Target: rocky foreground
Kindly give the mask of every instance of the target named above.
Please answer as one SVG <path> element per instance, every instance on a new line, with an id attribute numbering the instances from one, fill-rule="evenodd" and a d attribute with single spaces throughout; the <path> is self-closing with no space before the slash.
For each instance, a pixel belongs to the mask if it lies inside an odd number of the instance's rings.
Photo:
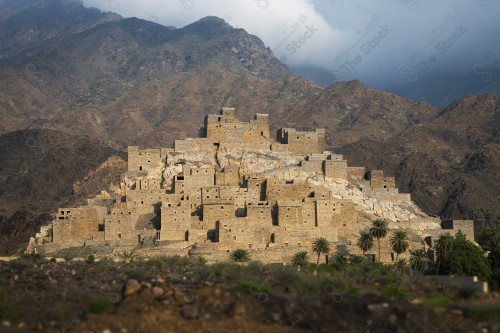
<path id="1" fill-rule="evenodd" d="M 9 262 L 0 262 L 0 311 L 2 332 L 249 332 L 499 332 L 500 294 L 464 293 L 446 289 L 430 284 L 421 278 L 404 273 L 397 273 L 386 267 L 371 267 L 361 264 L 343 272 L 334 271 L 328 266 L 322 266 L 316 275 L 312 269 L 263 265 L 252 263 L 241 265 L 226 263 L 211 265 L 183 258 L 155 258 L 140 262 L 86 261 L 60 262 L 24 258 Z"/>

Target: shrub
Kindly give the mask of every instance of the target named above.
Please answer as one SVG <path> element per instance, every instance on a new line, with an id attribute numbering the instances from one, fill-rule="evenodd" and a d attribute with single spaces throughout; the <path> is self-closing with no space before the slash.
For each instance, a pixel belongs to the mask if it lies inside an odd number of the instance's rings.
<path id="1" fill-rule="evenodd" d="M 309 273 L 301 272 L 292 267 L 288 267 L 288 268 L 281 270 L 275 272 L 271 281 L 273 288 L 282 289 L 280 290 L 288 291 L 292 290 L 300 293 L 317 291 L 319 287 L 318 283 L 318 279 L 311 279 Z M 315 264 L 311 264 L 313 271 L 316 266 Z M 324 265 L 329 267 L 328 265 L 324 264 Z"/>
<path id="2" fill-rule="evenodd" d="M 332 273 L 333 271 L 333 267 L 331 265 L 327 264 L 319 264 L 321 265 L 317 266 L 317 269 L 316 269 L 318 273 Z"/>
<path id="3" fill-rule="evenodd" d="M 478 239 L 477 241 L 480 245 L 485 251 L 490 251 L 488 257 L 491 267 L 491 276 L 489 282 L 490 286 L 492 290 L 500 290 L 500 227 L 496 227 L 482 232 L 478 235 Z"/>
<path id="4" fill-rule="evenodd" d="M 398 259 L 394 264 L 394 266 L 393 266 L 396 272 L 400 273 L 398 274 L 403 274 L 408 271 L 409 265 L 408 266 L 408 261 L 405 259 Z"/>
<path id="5" fill-rule="evenodd" d="M 451 296 L 434 292 L 420 300 L 421 304 L 432 309 L 442 308 L 451 303 L 453 300 Z"/>
<path id="6" fill-rule="evenodd" d="M 355 265 L 360 264 L 366 261 L 366 258 L 364 256 L 356 255 L 350 255 L 348 259 L 349 263 L 349 264 L 353 264 Z"/>
<path id="7" fill-rule="evenodd" d="M 25 254 L 21 254 L 20 257 L 22 259 L 26 259 L 30 260 L 37 261 L 41 259 L 41 255 L 32 253 L 34 254 L 23 253 Z"/>
<path id="8" fill-rule="evenodd" d="M 399 285 L 393 284 L 389 284 L 389 285 L 383 288 L 380 292 L 382 296 L 395 299 L 403 299 L 407 297 L 407 293 L 405 293 Z"/>
<path id="9" fill-rule="evenodd" d="M 88 313 L 95 314 L 100 314 L 109 309 L 113 307 L 113 305 L 109 299 L 105 298 L 98 298 L 91 300 L 88 305 L 87 308 Z"/>
<path id="10" fill-rule="evenodd" d="M 198 264 L 203 265 L 201 266 L 206 265 L 207 261 L 206 258 L 205 258 L 201 256 L 199 257 L 198 258 Z"/>
<path id="11" fill-rule="evenodd" d="M 20 319 L 19 313 L 18 312 L 11 303 L 11 302 L 7 295 L 0 291 L 0 322 L 3 320 L 16 321 Z"/>
<path id="12" fill-rule="evenodd" d="M 238 281 L 240 276 L 242 267 L 233 263 L 229 262 L 221 262 L 213 265 L 200 267 L 199 271 L 201 278 L 206 279 L 210 277 L 217 278 L 221 279 L 225 281 Z"/>
<path id="13" fill-rule="evenodd" d="M 124 274 L 130 279 L 144 280 L 146 276 L 144 270 L 138 269 L 128 269 L 124 271 Z"/>
<path id="14" fill-rule="evenodd" d="M 93 255 L 89 255 L 87 258 L 86 262 L 88 263 L 86 264 L 91 264 L 95 262 L 95 256 Z"/>
<path id="15" fill-rule="evenodd" d="M 31 266 L 33 264 L 23 259 L 16 259 L 9 262 L 9 267 L 16 270 L 23 270 Z"/>
<path id="16" fill-rule="evenodd" d="M 338 271 L 343 271 L 347 265 L 348 264 L 348 260 L 346 256 L 342 254 L 338 253 L 336 253 L 331 259 L 331 261 L 330 261 L 333 268 Z"/>
<path id="17" fill-rule="evenodd" d="M 237 291 L 241 291 L 254 294 L 259 294 L 267 293 L 271 292 L 271 287 L 260 281 L 252 280 L 250 281 L 242 281 L 236 284 L 233 289 Z"/>
<path id="18" fill-rule="evenodd" d="M 247 250 L 243 249 L 235 249 L 230 255 L 230 259 L 234 261 L 235 262 L 245 262 L 250 260 L 250 256 Z"/>
<path id="19" fill-rule="evenodd" d="M 304 266 L 308 264 L 308 255 L 307 251 L 300 251 L 296 253 L 295 253 L 293 257 L 291 262 L 293 266 Z"/>
<path id="20" fill-rule="evenodd" d="M 484 252 L 478 246 L 467 240 L 462 236 L 458 238 L 458 234 L 452 241 L 446 257 L 442 259 L 442 268 L 441 272 L 444 274 L 451 274 L 465 276 L 477 276 L 483 280 L 489 279 L 491 275 L 491 270 L 490 261 L 484 256 Z"/>
<path id="21" fill-rule="evenodd" d="M 477 322 L 482 322 L 480 321 L 486 322 L 490 321 L 491 322 L 500 322 L 500 312 L 498 306 L 492 302 L 493 303 L 472 304 L 474 305 L 469 306 L 464 309 L 464 317 L 471 319 Z"/>

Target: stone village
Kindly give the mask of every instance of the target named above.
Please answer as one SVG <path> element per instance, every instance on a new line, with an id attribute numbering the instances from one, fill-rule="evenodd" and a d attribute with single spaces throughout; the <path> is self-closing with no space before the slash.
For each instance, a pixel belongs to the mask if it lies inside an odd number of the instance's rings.
<path id="1" fill-rule="evenodd" d="M 219 113 L 205 117 L 203 137 L 176 140 L 172 148 L 142 149 L 136 146 L 128 147 L 128 171 L 121 176 L 121 181 L 80 207 L 60 208 L 52 224 L 44 227 L 31 241 L 28 250 L 46 254 L 65 248 L 84 246 L 112 246 L 120 249 L 140 246 L 146 255 L 184 255 L 204 257 L 210 262 L 228 260 L 230 252 L 238 248 L 248 249 L 253 259 L 265 262 L 289 262 L 294 253 L 301 250 L 310 251 L 314 238 L 324 237 L 330 242 L 332 250 L 361 254 L 355 243 L 361 229 L 367 229 L 375 218 L 382 218 L 389 222 L 389 230 L 404 229 L 410 233 L 410 247 L 433 247 L 433 239 L 445 232 L 454 234 L 460 230 L 470 239 L 474 239 L 473 222 L 468 220 L 441 221 L 424 213 L 413 203 L 409 194 L 399 193 L 393 177 L 384 176 L 383 171 L 349 166 L 342 156 L 325 150 L 325 130 L 319 129 L 309 132 L 284 127 L 278 131 L 275 140 L 270 136 L 268 114 L 257 114 L 249 123 L 237 120 L 234 108 L 223 108 Z M 389 246 L 384 246 L 381 255 L 382 262 L 391 262 L 395 258 Z M 374 261 L 377 251 L 373 250 L 368 253 Z"/>

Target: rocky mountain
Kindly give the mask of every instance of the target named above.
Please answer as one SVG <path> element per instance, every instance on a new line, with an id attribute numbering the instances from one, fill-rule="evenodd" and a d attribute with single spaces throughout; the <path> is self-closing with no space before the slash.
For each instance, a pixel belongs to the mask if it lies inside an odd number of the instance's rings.
<path id="1" fill-rule="evenodd" d="M 22 254 L 25 249 L 25 245 L 32 236 L 39 232 L 41 226 L 48 224 L 53 218 L 49 213 L 36 214 L 32 212 L 24 210 L 21 210 L 16 212 L 9 217 L 0 214 L 0 256 L 7 256 L 15 253 Z"/>
<path id="2" fill-rule="evenodd" d="M 500 222 L 500 175 L 499 171 L 500 161 L 499 129 L 500 123 L 500 95 L 491 93 L 480 96 L 470 96 L 462 100 L 456 101 L 441 111 L 428 121 L 417 126 L 411 127 L 394 137 L 384 140 L 368 139 L 342 147 L 341 151 L 355 164 L 381 168 L 396 175 L 399 189 L 412 193 L 412 198 L 429 213 L 455 219 L 463 218 L 474 219 L 478 228 L 487 227 Z"/>
<path id="3" fill-rule="evenodd" d="M 88 137 L 80 137 L 50 130 L 30 130 L 16 131 L 0 136 L 0 201 L 1 213 L 7 215 L 17 210 L 24 209 L 36 211 L 49 211 L 59 205 L 71 204 L 108 188 L 111 182 L 119 184 L 119 176 L 126 168 L 125 162 L 116 158 L 110 159 L 111 156 L 124 157 L 124 154 Z"/>
<path id="4" fill-rule="evenodd" d="M 420 124 L 432 118 L 439 110 L 423 102 L 411 100 L 389 93 L 370 88 L 358 81 L 334 83 L 316 95 L 311 95 L 297 103 L 286 113 L 274 120 L 275 124 L 298 124 L 312 128 L 322 127 L 326 128 L 329 146 L 340 147 L 362 139 L 384 140 L 395 136 L 406 129 Z"/>
<path id="5" fill-rule="evenodd" d="M 225 106 L 235 107 L 239 119 L 248 120 L 254 113 L 269 113 L 272 129 L 286 126 L 301 128 L 323 127 L 327 129 L 327 144 L 336 151 L 343 153 L 352 165 L 383 168 L 397 177 L 401 189 L 411 191 L 414 199 L 427 212 L 457 218 L 473 217 L 493 223 L 499 216 L 495 199 L 498 189 L 498 95 L 490 94 L 457 101 L 442 111 L 425 103 L 367 87 L 358 81 L 336 83 L 324 89 L 305 79 L 294 75 L 278 60 L 259 38 L 232 27 L 217 17 L 207 17 L 182 28 L 167 27 L 135 18 L 124 19 L 115 14 L 86 8 L 77 0 L 12 1 L 0 0 L 0 135 L 0 201 L 5 215 L 22 208 L 44 211 L 79 200 L 100 189 L 105 189 L 124 164 L 112 161 L 109 168 L 99 168 L 112 155 L 124 156 L 123 151 L 129 145 L 148 147 L 170 146 L 174 139 L 197 136 L 203 116 Z"/>
<path id="6" fill-rule="evenodd" d="M 438 72 L 434 73 L 426 72 L 425 75 L 420 75 L 416 81 L 412 81 L 405 80 L 393 82 L 379 82 L 376 88 L 382 90 L 411 99 L 424 101 L 433 105 L 439 108 L 443 108 L 456 99 L 461 99 L 471 94 L 479 95 L 491 92 L 500 92 L 500 47 L 493 47 L 481 57 L 463 71 L 452 72 L 450 71 L 444 75 Z M 314 82 L 323 87 L 331 85 L 337 79 L 323 66 L 305 65 L 291 67 L 294 73 L 304 77 Z"/>
<path id="7" fill-rule="evenodd" d="M 0 58 L 5 58 L 16 54 L 22 51 L 48 41 L 54 38 L 68 39 L 70 35 L 86 30 L 105 22 L 120 20 L 120 16 L 114 13 L 105 13 L 95 9 L 88 9 L 84 7 L 81 1 L 71 0 L 41 0 L 37 1 L 31 0 L 2 0 L 0 3 L 0 39 L 1 43 L 0 52 Z"/>
<path id="8" fill-rule="evenodd" d="M 40 226 L 49 223 L 53 217 L 50 213 L 58 207 L 82 204 L 86 198 L 92 197 L 109 188 L 111 184 L 119 184 L 120 176 L 127 168 L 124 153 L 111 148 L 94 139 L 45 129 L 34 129 L 11 132 L 0 136 L 0 207 L 0 256 L 12 254 L 25 249 L 29 239 L 39 232 Z"/>

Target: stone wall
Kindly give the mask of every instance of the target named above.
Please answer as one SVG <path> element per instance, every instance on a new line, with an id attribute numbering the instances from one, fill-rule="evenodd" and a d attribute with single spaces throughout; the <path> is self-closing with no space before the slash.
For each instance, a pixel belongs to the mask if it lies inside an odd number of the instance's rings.
<path id="1" fill-rule="evenodd" d="M 362 179 L 364 179 L 366 172 L 366 168 L 364 167 L 348 167 L 347 169 L 348 175 L 361 180 Z"/>
<path id="2" fill-rule="evenodd" d="M 313 153 L 322 153 L 325 149 L 325 129 L 317 129 L 313 132 L 308 132 L 298 131 L 292 128 L 283 128 L 278 131 L 277 138 L 279 144 L 273 143 L 272 150 L 277 151 L 288 151 L 293 154 L 306 155 Z"/>
<path id="3" fill-rule="evenodd" d="M 107 212 L 106 207 L 92 206 L 83 206 L 76 208 L 61 208 L 59 209 L 53 224 L 53 239 L 54 243 L 78 242 L 82 243 L 88 241 L 104 239 L 104 218 Z"/>
<path id="4" fill-rule="evenodd" d="M 239 167 L 230 165 L 226 167 L 221 171 L 216 172 L 215 183 L 216 185 L 221 186 L 238 186 L 238 185 L 240 181 L 239 172 Z"/>
<path id="5" fill-rule="evenodd" d="M 169 204 L 162 206 L 161 213 L 161 222 L 162 220 L 160 235 L 160 241 L 188 241 L 189 235 L 189 231 L 191 227 L 191 207 L 186 204 L 175 205 Z"/>
<path id="6" fill-rule="evenodd" d="M 370 182 L 370 186 L 374 189 L 379 188 L 394 188 L 396 187 L 395 178 L 393 177 L 384 177 L 384 175 L 383 171 L 379 170 L 371 170 L 367 175 Z"/>
<path id="7" fill-rule="evenodd" d="M 324 163 L 324 173 L 325 177 L 333 178 L 337 178 L 346 180 L 348 175 L 347 166 L 347 161 L 343 160 L 325 160 Z"/>
<path id="8" fill-rule="evenodd" d="M 278 225 L 284 227 L 302 227 L 303 225 L 302 209 L 302 205 L 300 201 L 278 201 L 277 205 L 278 207 Z"/>
<path id="9" fill-rule="evenodd" d="M 161 158 L 161 149 L 146 149 L 142 150 L 137 146 L 128 146 L 128 172 L 139 172 L 143 171 L 147 173 L 149 177 L 159 179 L 161 178 L 161 171 L 163 164 Z"/>
<path id="10" fill-rule="evenodd" d="M 268 114 L 258 114 L 249 122 L 239 122 L 235 117 L 233 108 L 224 108 L 219 115 L 208 115 L 205 119 L 206 137 L 212 140 L 224 141 L 234 143 L 241 144 L 250 142 L 263 140 L 268 141 L 270 136 L 269 133 Z"/>
<path id="11" fill-rule="evenodd" d="M 246 206 L 246 221 L 247 227 L 267 227 L 273 225 L 273 220 L 272 211 L 273 207 L 267 202 L 252 201 L 254 202 L 248 202 Z"/>
<path id="12" fill-rule="evenodd" d="M 148 213 L 154 211 L 154 207 L 160 205 L 165 191 L 160 189 L 149 189 L 147 190 L 130 190 L 127 192 L 127 196 L 126 200 L 127 204 L 127 209 L 135 211 L 141 213 Z"/>

